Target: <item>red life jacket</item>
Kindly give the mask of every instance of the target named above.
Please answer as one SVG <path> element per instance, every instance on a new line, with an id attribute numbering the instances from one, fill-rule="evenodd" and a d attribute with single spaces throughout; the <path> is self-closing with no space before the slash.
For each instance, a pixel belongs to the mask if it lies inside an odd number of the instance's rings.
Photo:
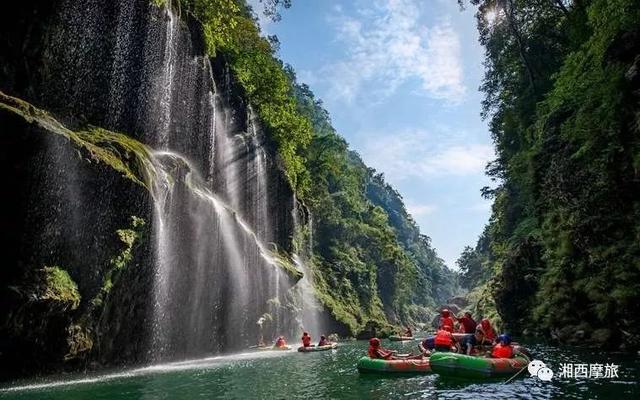
<path id="1" fill-rule="evenodd" d="M 451 326 L 452 328 L 456 325 L 454 325 L 454 321 L 452 317 L 442 317 L 440 321 L 440 328 L 441 328 L 447 325 Z"/>
<path id="2" fill-rule="evenodd" d="M 437 333 L 434 340 L 434 345 L 437 346 L 450 347 L 454 345 L 453 335 L 449 332 L 441 329 Z"/>
<path id="3" fill-rule="evenodd" d="M 494 358 L 512 358 L 514 353 L 513 348 L 511 345 L 503 345 L 502 343 L 498 343 L 493 348 L 491 356 Z"/>
<path id="4" fill-rule="evenodd" d="M 302 342 L 304 347 L 309 347 L 311 344 L 311 337 L 307 335 L 302 337 Z"/>

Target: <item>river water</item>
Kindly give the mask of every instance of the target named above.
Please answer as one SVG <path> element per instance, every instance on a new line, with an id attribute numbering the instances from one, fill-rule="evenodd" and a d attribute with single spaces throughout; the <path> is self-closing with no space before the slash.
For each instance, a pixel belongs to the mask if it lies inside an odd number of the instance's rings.
<path id="1" fill-rule="evenodd" d="M 528 344 L 535 357 L 549 365 L 556 375 L 551 382 L 544 382 L 535 377 L 530 377 L 526 370 L 511 382 L 504 385 L 505 379 L 489 381 L 474 381 L 443 378 L 435 374 L 418 376 L 390 376 L 357 373 L 356 362 L 366 351 L 367 341 L 342 342 L 337 350 L 313 353 L 263 351 L 221 356 L 94 375 L 51 376 L 48 380 L 15 382 L 0 389 L 0 399 L 187 399 L 372 399 L 476 399 L 480 398 L 521 399 L 640 399 L 639 371 L 640 363 L 637 356 L 570 348 L 561 349 L 541 344 Z M 582 379 L 558 378 L 561 363 L 589 364 L 594 363 L 619 365 L 618 378 Z M 384 346 L 407 352 L 415 350 L 417 342 L 395 343 L 383 341 Z"/>

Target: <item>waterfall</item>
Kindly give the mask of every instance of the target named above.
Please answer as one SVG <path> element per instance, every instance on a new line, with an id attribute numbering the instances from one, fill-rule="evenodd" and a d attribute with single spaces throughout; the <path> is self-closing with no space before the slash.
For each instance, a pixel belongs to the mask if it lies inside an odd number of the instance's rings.
<path id="1" fill-rule="evenodd" d="M 204 62 L 192 61 L 189 65 L 202 64 L 209 80 L 204 111 L 200 117 L 207 121 L 205 163 L 195 163 L 178 151 L 184 146 L 184 140 L 174 132 L 175 125 L 171 120 L 175 105 L 172 80 L 176 79 L 173 42 L 178 25 L 169 7 L 159 106 L 162 125 L 156 143 L 161 150 L 152 153 L 152 188 L 154 204 L 156 266 L 154 284 L 152 359 L 157 360 L 196 356 L 225 350 L 242 348 L 255 343 L 258 319 L 266 315 L 270 316 L 269 333 L 281 335 L 281 319 L 283 296 L 280 289 L 289 284 L 289 279 L 268 247 L 274 238 L 269 207 L 269 171 L 262 132 L 251 108 L 246 110 L 246 133 L 242 128 L 238 115 L 228 103 L 227 96 L 214 79 L 212 66 L 207 58 Z M 198 165 L 205 166 L 202 177 Z"/>
<path id="2" fill-rule="evenodd" d="M 175 58 L 175 50 L 174 50 L 177 25 L 176 24 L 176 18 L 173 13 L 171 0 L 167 0 L 166 9 L 166 31 L 164 53 L 164 64 L 162 70 L 161 91 L 159 117 L 160 117 L 159 132 L 160 136 L 159 141 L 161 148 L 165 148 L 168 144 L 169 138 L 169 132 L 171 120 L 171 106 Z"/>
<path id="3" fill-rule="evenodd" d="M 321 317 L 322 307 L 318 301 L 315 292 L 314 286 L 313 273 L 307 263 L 313 251 L 313 233 L 312 218 L 309 214 L 307 227 L 309 234 L 306 243 L 308 247 L 301 249 L 301 254 L 294 254 L 293 258 L 295 263 L 304 274 L 302 279 L 298 282 L 297 287 L 299 288 L 302 301 L 302 308 L 299 317 L 300 324 L 305 331 L 309 332 L 312 337 L 319 338 L 320 335 L 325 334 L 321 321 Z M 297 213 L 294 213 L 294 219 L 297 229 L 299 229 Z"/>
<path id="4" fill-rule="evenodd" d="M 228 347 L 246 346 L 254 337 L 256 317 L 266 312 L 268 307 L 260 291 L 253 292 L 252 288 L 263 279 L 276 276 L 276 283 L 286 278 L 271 253 L 249 226 L 232 207 L 225 203 L 210 190 L 189 161 L 174 152 L 162 151 L 152 153 L 153 181 L 152 188 L 156 218 L 156 240 L 158 263 L 156 273 L 154 322 L 154 359 L 170 358 L 176 355 L 201 355 L 219 350 L 223 343 Z M 265 293 L 268 297 L 277 297 L 277 284 Z"/>
<path id="5" fill-rule="evenodd" d="M 259 326 L 255 323 L 262 317 L 265 340 L 272 339 L 267 335 L 294 334 L 296 276 L 283 267 L 283 257 L 292 252 L 294 192 L 275 161 L 275 149 L 257 116 L 236 86 L 224 58 L 208 59 L 200 35 L 194 35 L 189 15 L 177 16 L 168 0 L 162 8 L 148 0 L 64 0 L 50 4 L 51 14 L 41 46 L 47 69 L 30 71 L 38 75 L 29 91 L 37 94 L 36 98 L 24 97 L 50 111 L 63 121 L 91 125 L 126 134 L 152 149 L 143 163 L 151 196 L 127 188 L 120 191 L 96 191 L 101 198 L 87 200 L 95 203 L 96 215 L 109 216 L 95 222 L 84 208 L 75 208 L 88 239 L 96 231 L 106 241 L 133 215 L 146 218 L 150 232 L 141 239 L 135 268 L 128 272 L 135 282 L 114 282 L 109 314 L 103 323 L 114 341 L 99 350 L 105 362 L 141 362 L 145 353 L 152 362 L 241 349 L 255 343 Z M 69 178 L 78 172 L 78 181 L 97 188 L 126 187 L 118 174 L 107 174 L 97 183 L 76 162 L 55 169 Z M 94 290 L 103 280 L 99 272 L 74 259 L 68 263 L 91 278 L 79 283 Z M 110 257 L 109 247 L 98 244 L 101 250 L 90 259 L 93 266 Z M 59 241 L 72 242 L 67 235 Z M 80 235 L 78 241 L 89 241 Z"/>

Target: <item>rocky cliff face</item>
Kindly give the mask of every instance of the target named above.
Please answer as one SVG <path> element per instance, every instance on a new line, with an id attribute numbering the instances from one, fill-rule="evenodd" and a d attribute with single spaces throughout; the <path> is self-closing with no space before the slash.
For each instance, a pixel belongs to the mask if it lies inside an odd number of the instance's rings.
<path id="1" fill-rule="evenodd" d="M 0 103 L 0 163 L 5 174 L 6 206 L 2 207 L 4 265 L 0 277 L 2 307 L 0 363 L 4 377 L 66 363 L 72 365 L 134 363 L 180 358 L 241 348 L 256 341 L 256 321 L 264 316 L 264 336 L 292 331 L 298 315 L 294 286 L 299 276 L 283 254 L 291 253 L 296 199 L 279 166 L 268 133 L 263 130 L 228 71 L 223 54 L 212 61 L 205 56 L 199 26 L 188 17 L 145 0 L 98 1 L 94 0 L 29 1 L 18 3 L 15 12 L 5 12 L 0 19 L 0 91 L 5 92 Z"/>

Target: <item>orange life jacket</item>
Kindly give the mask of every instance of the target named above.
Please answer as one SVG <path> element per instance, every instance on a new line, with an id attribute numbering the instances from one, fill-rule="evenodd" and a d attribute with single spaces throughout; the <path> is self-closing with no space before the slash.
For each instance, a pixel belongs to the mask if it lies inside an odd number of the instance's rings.
<path id="1" fill-rule="evenodd" d="M 449 332 L 441 329 L 437 333 L 434 340 L 434 345 L 437 346 L 450 347 L 454 345 L 454 340 L 452 334 Z"/>
<path id="2" fill-rule="evenodd" d="M 494 347 L 492 351 L 491 356 L 495 358 L 512 358 L 514 353 L 513 348 L 511 345 L 504 345 L 501 343 L 497 343 Z"/>
<path id="3" fill-rule="evenodd" d="M 309 347 L 311 344 L 311 337 L 307 335 L 302 337 L 302 342 L 304 347 Z"/>

